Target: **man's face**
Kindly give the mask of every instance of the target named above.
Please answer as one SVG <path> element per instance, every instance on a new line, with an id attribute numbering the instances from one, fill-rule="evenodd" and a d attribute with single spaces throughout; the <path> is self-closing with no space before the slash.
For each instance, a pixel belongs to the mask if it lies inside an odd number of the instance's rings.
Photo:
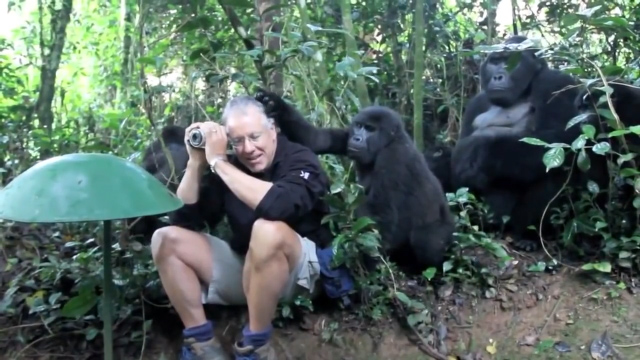
<path id="1" fill-rule="evenodd" d="M 249 106 L 245 108 L 233 111 L 228 115 L 226 125 L 229 142 L 233 147 L 236 154 L 240 162 L 252 172 L 262 172 L 270 166 L 274 157 L 277 144 L 277 133 L 274 126 L 267 126 L 266 117 L 264 113 L 254 106 Z"/>

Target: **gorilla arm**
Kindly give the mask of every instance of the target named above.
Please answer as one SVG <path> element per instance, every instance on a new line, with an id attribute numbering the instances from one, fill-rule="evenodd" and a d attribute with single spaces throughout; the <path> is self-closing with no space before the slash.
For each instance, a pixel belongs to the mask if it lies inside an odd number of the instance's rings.
<path id="1" fill-rule="evenodd" d="M 275 93 L 260 90 L 255 98 L 264 105 L 268 116 L 272 117 L 282 132 L 289 140 L 302 145 L 310 149 L 316 154 L 325 154 L 346 155 L 349 136 L 348 129 L 332 128 L 317 128 L 304 119 L 303 115 L 296 109 Z"/>

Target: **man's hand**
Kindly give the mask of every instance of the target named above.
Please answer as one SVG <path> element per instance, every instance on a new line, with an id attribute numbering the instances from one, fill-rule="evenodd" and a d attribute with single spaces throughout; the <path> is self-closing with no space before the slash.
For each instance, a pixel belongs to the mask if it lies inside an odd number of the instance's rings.
<path id="1" fill-rule="evenodd" d="M 201 127 L 202 123 L 197 122 L 192 124 L 186 128 L 184 141 L 189 157 L 189 162 L 195 164 L 197 168 L 201 168 L 206 165 L 205 160 L 206 160 L 204 151 L 202 149 L 198 149 L 191 147 L 188 141 L 189 135 L 192 130 Z"/>
<path id="2" fill-rule="evenodd" d="M 214 159 L 218 159 L 227 160 L 227 147 L 228 141 L 226 131 L 222 125 L 212 122 L 203 122 L 200 127 L 203 131 L 206 139 L 205 148 L 205 153 L 208 164 L 211 164 Z"/>

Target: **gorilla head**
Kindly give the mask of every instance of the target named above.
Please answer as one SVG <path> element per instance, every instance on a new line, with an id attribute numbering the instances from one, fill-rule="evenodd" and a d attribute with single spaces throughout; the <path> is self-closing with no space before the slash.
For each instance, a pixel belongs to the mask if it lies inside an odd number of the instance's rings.
<path id="1" fill-rule="evenodd" d="M 397 113 L 388 108 L 380 106 L 370 106 L 359 112 L 352 120 L 349 130 L 349 138 L 347 146 L 347 156 L 360 165 L 367 166 L 372 165 L 380 152 L 390 144 L 399 138 L 407 136 L 403 129 L 403 125 Z"/>
<path id="2" fill-rule="evenodd" d="M 481 87 L 487 95 L 491 103 L 498 106 L 507 108 L 515 104 L 517 100 L 524 98 L 537 74 L 542 70 L 548 67 L 547 63 L 542 59 L 537 58 L 535 54 L 536 49 L 528 48 L 525 50 L 517 50 L 506 46 L 504 51 L 494 52 L 490 53 L 481 66 L 480 75 Z M 523 36 L 512 36 L 503 43 L 506 45 L 522 44 L 527 38 Z"/>

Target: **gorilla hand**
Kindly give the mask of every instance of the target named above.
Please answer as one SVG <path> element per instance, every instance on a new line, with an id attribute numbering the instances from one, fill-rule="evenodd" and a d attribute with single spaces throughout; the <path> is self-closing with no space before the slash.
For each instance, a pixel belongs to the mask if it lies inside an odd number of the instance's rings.
<path id="1" fill-rule="evenodd" d="M 281 118 L 283 114 L 287 113 L 289 105 L 285 101 L 284 99 L 275 93 L 260 88 L 254 97 L 257 101 L 261 103 L 265 108 L 265 112 L 268 117 L 275 119 Z"/>

